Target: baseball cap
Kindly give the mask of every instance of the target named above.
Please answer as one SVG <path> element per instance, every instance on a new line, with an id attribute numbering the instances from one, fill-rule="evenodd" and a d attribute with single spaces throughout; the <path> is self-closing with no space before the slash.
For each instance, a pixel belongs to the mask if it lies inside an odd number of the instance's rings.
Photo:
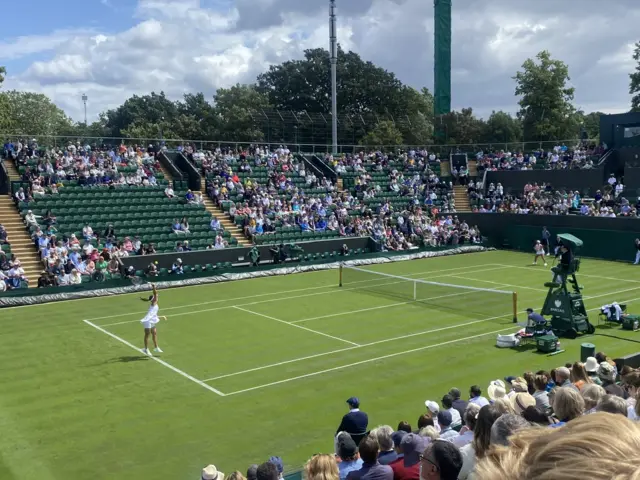
<path id="1" fill-rule="evenodd" d="M 358 397 L 350 397 L 346 402 L 350 407 L 354 408 L 358 408 L 360 403 Z"/>
<path id="2" fill-rule="evenodd" d="M 426 408 L 432 413 L 437 415 L 440 410 L 438 403 L 434 401 L 428 400 L 425 403 Z"/>
<path id="3" fill-rule="evenodd" d="M 355 456 L 358 450 L 357 446 L 355 442 L 349 434 L 340 436 L 338 443 L 338 455 L 342 458 L 349 458 Z"/>
<path id="4" fill-rule="evenodd" d="M 394 446 L 397 448 L 401 446 L 402 441 L 407 434 L 409 434 L 405 431 L 402 430 L 394 432 L 391 437 L 394 443 Z"/>
<path id="5" fill-rule="evenodd" d="M 269 459 L 269 463 L 275 465 L 279 473 L 282 473 L 284 469 L 283 464 L 281 457 L 275 456 L 271 456 Z"/>
<path id="6" fill-rule="evenodd" d="M 419 456 L 423 453 L 425 446 L 423 437 L 413 433 L 405 434 L 401 444 L 401 448 L 404 454 L 404 466 L 407 467 L 414 465 L 419 462 Z"/>
<path id="7" fill-rule="evenodd" d="M 449 411 L 445 410 L 439 412 L 437 416 L 438 422 L 442 425 L 446 427 L 450 426 L 453 420 L 452 419 L 452 415 Z"/>

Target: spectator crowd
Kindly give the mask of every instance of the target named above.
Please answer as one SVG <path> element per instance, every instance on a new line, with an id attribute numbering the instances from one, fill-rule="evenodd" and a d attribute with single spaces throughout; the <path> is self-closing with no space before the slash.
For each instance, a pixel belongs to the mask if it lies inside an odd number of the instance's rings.
<path id="1" fill-rule="evenodd" d="M 400 420 L 396 428 L 385 424 L 370 430 L 368 415 L 361 409 L 360 400 L 354 396 L 347 400 L 348 412 L 342 419 L 335 434 L 333 454 L 315 454 L 303 468 L 303 480 L 476 480 L 601 479 L 605 478 L 636 479 L 639 471 L 640 449 L 640 370 L 625 366 L 619 370 L 615 363 L 602 352 L 584 362 L 570 363 L 549 371 L 525 372 L 520 376 L 511 376 L 491 381 L 485 389 L 473 384 L 465 397 L 458 388 L 452 388 L 438 401 L 426 400 L 415 425 Z M 283 459 L 273 456 L 266 463 L 250 466 L 246 476 L 237 471 L 226 477 L 236 480 L 279 480 L 283 474 Z M 203 471 L 202 479 L 224 480 L 224 476 L 212 464 Z M 217 472 L 218 477 L 210 477 L 208 472 Z"/>
<path id="2" fill-rule="evenodd" d="M 548 169 L 594 169 L 599 158 L 605 151 L 605 146 L 587 145 L 581 143 L 571 149 L 564 144 L 558 145 L 549 150 L 537 149 L 529 153 L 502 151 L 492 153 L 478 152 L 476 156 L 478 171 L 519 170 Z"/>

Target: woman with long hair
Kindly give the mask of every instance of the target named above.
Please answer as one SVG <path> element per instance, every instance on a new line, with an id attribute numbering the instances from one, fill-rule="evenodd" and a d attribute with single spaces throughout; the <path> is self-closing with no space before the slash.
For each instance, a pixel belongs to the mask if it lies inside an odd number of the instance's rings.
<path id="1" fill-rule="evenodd" d="M 587 384 L 593 383 L 586 370 L 583 364 L 579 362 L 575 362 L 572 366 L 570 372 L 570 381 L 580 390 Z"/>
<path id="2" fill-rule="evenodd" d="M 473 441 L 460 449 L 463 459 L 463 465 L 458 477 L 459 480 L 466 480 L 474 469 L 478 461 L 486 455 L 490 445 L 491 428 L 495 422 L 502 414 L 499 408 L 494 405 L 485 405 L 480 410 L 474 430 L 474 436 Z"/>
<path id="3" fill-rule="evenodd" d="M 339 480 L 339 472 L 337 463 L 335 458 L 333 455 L 323 454 L 317 454 L 310 459 L 306 464 L 304 468 L 304 480 Z"/>

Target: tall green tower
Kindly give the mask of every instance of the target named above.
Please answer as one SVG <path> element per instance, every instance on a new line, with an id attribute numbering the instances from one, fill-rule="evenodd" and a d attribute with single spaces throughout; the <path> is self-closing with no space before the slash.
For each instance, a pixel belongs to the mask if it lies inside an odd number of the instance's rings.
<path id="1" fill-rule="evenodd" d="M 451 112 L 451 51 L 452 27 L 451 14 L 452 4 L 451 0 L 434 0 L 434 113 L 436 132 L 436 136 L 442 138 L 442 132 L 438 132 L 438 117 Z"/>

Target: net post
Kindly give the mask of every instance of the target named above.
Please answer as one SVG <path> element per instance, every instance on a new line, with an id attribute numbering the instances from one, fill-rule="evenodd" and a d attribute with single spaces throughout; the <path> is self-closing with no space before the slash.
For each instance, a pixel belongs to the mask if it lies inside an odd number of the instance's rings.
<path id="1" fill-rule="evenodd" d="M 414 281 L 413 284 L 413 300 L 416 301 L 417 299 L 417 282 Z"/>
<path id="2" fill-rule="evenodd" d="M 343 266 L 342 262 L 339 266 L 339 287 L 342 287 L 343 285 L 342 278 L 343 280 Z"/>
<path id="3" fill-rule="evenodd" d="M 513 314 L 513 323 L 517 323 L 518 319 L 517 318 L 518 310 L 517 303 L 517 292 L 513 291 L 515 292 L 512 292 L 512 296 Z"/>

